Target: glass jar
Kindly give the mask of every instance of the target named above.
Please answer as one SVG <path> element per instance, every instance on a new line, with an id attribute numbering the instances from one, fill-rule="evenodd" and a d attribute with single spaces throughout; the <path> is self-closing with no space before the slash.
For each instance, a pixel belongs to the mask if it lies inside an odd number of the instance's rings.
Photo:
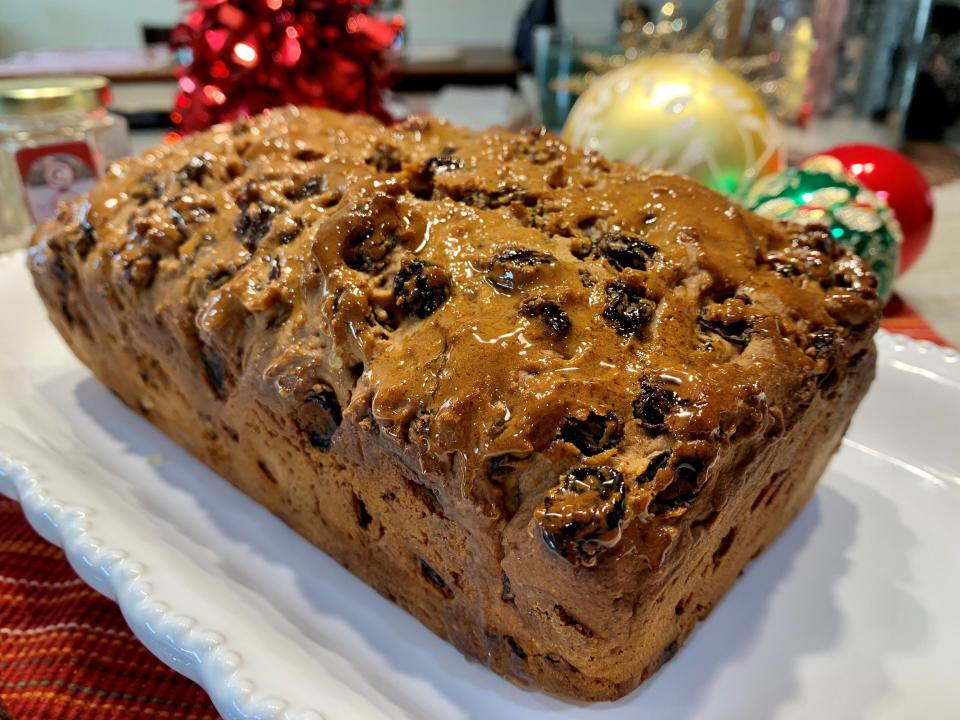
<path id="1" fill-rule="evenodd" d="M 55 214 L 59 202 L 86 192 L 96 183 L 111 162 L 130 154 L 129 135 L 125 119 L 106 110 L 109 99 L 109 84 L 105 78 L 95 76 L 41 77 L 0 80 L 0 252 L 26 246 L 38 222 Z"/>
<path id="2" fill-rule="evenodd" d="M 611 38 L 581 36 L 568 29 L 549 26 L 537 26 L 533 32 L 533 41 L 534 70 L 540 102 L 541 122 L 552 131 L 559 133 L 573 105 L 595 76 L 604 72 L 596 70 L 596 62 L 613 56 L 620 51 L 617 43 Z"/>

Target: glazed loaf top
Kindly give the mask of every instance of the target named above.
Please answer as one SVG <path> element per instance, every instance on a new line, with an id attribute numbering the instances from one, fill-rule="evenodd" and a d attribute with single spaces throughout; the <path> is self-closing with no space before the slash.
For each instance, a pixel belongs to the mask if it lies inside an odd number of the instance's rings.
<path id="1" fill-rule="evenodd" d="M 96 189 L 40 228 L 30 253 L 35 275 L 51 294 L 73 277 L 132 321 L 176 326 L 176 334 L 158 327 L 156 341 L 186 343 L 194 365 L 182 371 L 202 376 L 213 402 L 242 401 L 244 393 L 286 420 L 305 453 L 336 453 L 346 424 L 367 433 L 368 440 L 393 446 L 411 467 L 444 485 L 434 490 L 468 500 L 487 519 L 509 519 L 522 505 L 533 513 L 547 543 L 573 564 L 593 565 L 635 518 L 669 526 L 710 479 L 711 462 L 740 437 L 784 431 L 818 392 L 828 392 L 869 344 L 880 314 L 873 276 L 823 229 L 797 229 L 763 220 L 689 179 L 639 170 L 569 149 L 548 132 L 464 131 L 431 119 L 412 119 L 394 127 L 326 111 L 287 108 L 197 134 L 114 167 Z"/>

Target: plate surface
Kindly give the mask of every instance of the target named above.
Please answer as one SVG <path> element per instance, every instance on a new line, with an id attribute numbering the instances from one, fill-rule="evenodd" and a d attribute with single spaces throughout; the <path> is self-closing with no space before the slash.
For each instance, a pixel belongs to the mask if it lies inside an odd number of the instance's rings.
<path id="1" fill-rule="evenodd" d="M 22 252 L 0 258 L 0 492 L 19 499 L 33 527 L 64 550 L 83 579 L 119 603 L 134 633 L 165 662 L 204 686 L 225 718 L 344 719 L 363 718 L 658 718 L 955 718 L 960 704 L 956 665 L 960 644 L 960 434 L 960 355 L 881 333 L 878 377 L 810 505 L 776 543 L 755 562 L 678 655 L 649 682 L 617 704 L 576 705 L 514 687 L 458 653 L 181 450 L 105 390 L 72 355 L 47 320 L 28 277 Z"/>

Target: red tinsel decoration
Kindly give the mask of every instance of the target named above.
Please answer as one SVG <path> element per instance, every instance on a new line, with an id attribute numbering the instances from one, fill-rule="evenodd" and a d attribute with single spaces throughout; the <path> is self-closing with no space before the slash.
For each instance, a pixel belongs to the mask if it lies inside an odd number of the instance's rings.
<path id="1" fill-rule="evenodd" d="M 183 132 L 189 132 L 287 103 L 327 107 L 346 112 L 366 113 L 389 121 L 381 96 L 389 75 L 388 51 L 403 25 L 368 14 L 375 0 L 191 0 L 193 8 L 173 32 L 170 43 L 176 52 L 186 56 L 186 64 L 178 69 L 179 90 L 171 117 Z"/>

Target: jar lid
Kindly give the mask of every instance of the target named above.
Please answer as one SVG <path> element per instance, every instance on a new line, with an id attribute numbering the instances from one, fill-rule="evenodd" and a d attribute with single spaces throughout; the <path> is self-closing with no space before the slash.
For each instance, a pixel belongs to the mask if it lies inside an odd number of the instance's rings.
<path id="1" fill-rule="evenodd" d="M 7 79 L 0 80 L 0 115 L 33 116 L 51 113 L 74 112 L 86 112 L 104 107 L 110 100 L 109 83 L 105 77 L 97 76 L 39 76 Z"/>

